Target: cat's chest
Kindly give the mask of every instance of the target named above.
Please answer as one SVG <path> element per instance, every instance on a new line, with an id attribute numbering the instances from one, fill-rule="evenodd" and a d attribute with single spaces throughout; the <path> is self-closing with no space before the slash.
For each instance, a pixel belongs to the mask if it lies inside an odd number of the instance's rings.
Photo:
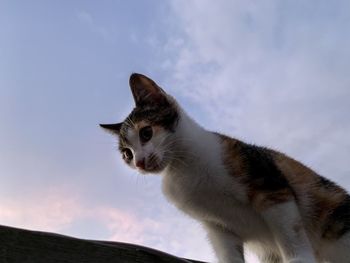
<path id="1" fill-rule="evenodd" d="M 164 176 L 163 185 L 163 192 L 171 202 L 175 204 L 179 209 L 194 217 L 201 219 L 209 216 L 208 211 L 216 210 L 225 203 L 228 198 L 224 196 L 224 193 L 220 189 L 220 188 L 214 180 L 210 178 L 203 178 L 207 176 L 201 176 L 202 178 L 198 178 L 194 173 L 190 171 L 174 174 L 168 174 Z"/>
<path id="2" fill-rule="evenodd" d="M 242 203 L 240 193 L 242 189 L 237 185 L 222 171 L 217 170 L 215 174 L 210 174 L 210 171 L 204 169 L 201 171 L 185 171 L 180 174 L 166 174 L 163 179 L 163 191 L 170 201 L 173 203 L 181 210 L 198 220 L 206 222 L 212 222 L 224 225 L 243 236 L 248 238 L 265 230 L 265 225 L 253 210 L 249 206 Z M 244 228 L 247 224 L 251 226 L 248 228 Z M 209 174 L 198 174 L 198 172 L 207 173 Z"/>

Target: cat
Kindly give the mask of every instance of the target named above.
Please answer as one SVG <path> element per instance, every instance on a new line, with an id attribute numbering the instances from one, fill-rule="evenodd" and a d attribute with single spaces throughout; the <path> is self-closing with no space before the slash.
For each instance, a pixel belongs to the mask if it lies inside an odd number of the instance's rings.
<path id="1" fill-rule="evenodd" d="M 119 149 L 126 164 L 142 173 L 158 173 L 162 175 L 162 189 L 164 194 L 175 206 L 200 222 L 207 232 L 209 240 L 219 261 L 223 263 L 244 262 L 244 249 L 248 249 L 257 255 L 261 263 L 290 263 L 313 263 L 320 262 L 343 263 L 350 262 L 350 197 L 345 190 L 329 180 L 319 175 L 301 163 L 275 150 L 248 144 L 239 140 L 215 132 L 207 131 L 190 118 L 173 97 L 169 95 L 152 80 L 141 74 L 134 73 L 130 77 L 129 83 L 136 105 L 130 114 L 123 122 L 112 124 L 99 124 L 105 129 L 119 137 Z"/>

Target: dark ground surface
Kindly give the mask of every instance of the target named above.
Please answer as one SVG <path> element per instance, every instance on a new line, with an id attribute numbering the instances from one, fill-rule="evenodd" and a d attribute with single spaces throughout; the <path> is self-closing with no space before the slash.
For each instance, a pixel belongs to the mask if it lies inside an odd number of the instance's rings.
<path id="1" fill-rule="evenodd" d="M 161 263 L 165 262 L 170 263 L 201 263 L 201 261 L 192 260 L 179 258 L 166 253 L 145 247 L 136 245 L 118 242 L 86 240 L 45 232 L 31 231 L 4 226 L 0 226 L 0 263 L 117 263 L 121 262 L 130 263 Z"/>

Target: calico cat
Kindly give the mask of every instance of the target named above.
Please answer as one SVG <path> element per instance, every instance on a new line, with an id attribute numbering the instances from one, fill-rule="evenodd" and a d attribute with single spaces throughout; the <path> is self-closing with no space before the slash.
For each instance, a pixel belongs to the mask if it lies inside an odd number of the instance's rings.
<path id="1" fill-rule="evenodd" d="M 321 176 L 299 162 L 277 151 L 248 144 L 241 141 L 218 133 L 205 130 L 187 115 L 174 98 L 169 95 L 152 80 L 142 74 L 131 74 L 129 83 L 136 105 L 124 122 L 113 124 L 101 124 L 101 126 L 119 137 L 119 149 L 125 162 L 131 167 L 137 169 L 142 173 L 159 173 L 163 176 L 162 185 L 164 194 L 177 207 L 202 223 L 207 232 L 209 239 L 220 262 L 224 263 L 235 262 L 244 262 L 243 246 L 256 254 L 262 263 L 297 262 L 311 263 L 320 262 L 345 263 L 350 261 L 350 196 L 341 187 Z"/>

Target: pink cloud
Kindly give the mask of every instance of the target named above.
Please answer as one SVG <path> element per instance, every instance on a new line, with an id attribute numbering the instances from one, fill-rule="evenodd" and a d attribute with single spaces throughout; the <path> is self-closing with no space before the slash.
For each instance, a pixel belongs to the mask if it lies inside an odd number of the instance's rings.
<path id="1" fill-rule="evenodd" d="M 19 197 L 15 199 L 7 199 L 2 198 L 0 205 L 0 224 L 4 225 L 35 230 L 54 232 L 69 234 L 67 229 L 75 223 L 86 219 L 95 221 L 97 225 L 101 223 L 106 226 L 109 231 L 108 238 L 110 240 L 141 244 L 146 242 L 144 233 L 146 229 L 156 229 L 159 225 L 154 221 L 149 219 L 139 220 L 130 212 L 107 206 L 100 207 L 96 206 L 91 207 L 87 205 L 79 198 L 69 191 L 61 189 L 49 190 L 33 196 Z"/>
<path id="2" fill-rule="evenodd" d="M 138 244 L 159 249 L 180 256 L 199 259 L 198 252 L 204 261 L 212 258 L 211 250 L 209 249 L 199 225 L 194 225 L 192 221 L 183 218 L 183 215 L 173 214 L 173 210 L 160 207 L 157 215 L 143 214 L 139 214 L 136 212 L 123 210 L 118 208 L 106 205 L 94 205 L 88 204 L 80 197 L 75 194 L 74 190 L 60 189 L 50 189 L 44 192 L 37 193 L 31 196 L 24 196 L 13 199 L 7 199 L 2 197 L 0 204 L 0 224 L 5 225 L 22 228 L 43 231 L 47 231 L 76 236 L 82 238 L 105 239 L 111 241 L 117 241 Z M 89 222 L 91 225 L 91 232 L 77 232 L 76 226 L 82 222 Z M 101 230 L 101 225 L 104 226 L 103 231 L 107 230 L 107 235 L 99 236 L 95 232 Z M 188 236 L 192 238 L 184 240 L 182 236 Z"/>
<path id="3" fill-rule="evenodd" d="M 59 232 L 69 225 L 76 217 L 80 212 L 81 209 L 77 198 L 73 196 L 64 194 L 64 193 L 56 190 L 52 190 L 42 194 L 30 197 L 19 197 L 15 199 L 11 198 L 11 199 L 2 198 L 0 205 L 0 224 L 23 228 L 45 231 L 52 231 Z"/>
<path id="4" fill-rule="evenodd" d="M 136 243 L 140 244 L 145 242 L 144 237 L 144 233 L 146 225 L 138 220 L 134 215 L 125 211 L 119 210 L 115 208 L 109 207 L 104 207 L 102 208 L 96 208 L 95 213 L 97 219 L 101 221 L 106 225 L 110 232 L 109 240 L 114 241 L 121 241 L 131 243 Z"/>

